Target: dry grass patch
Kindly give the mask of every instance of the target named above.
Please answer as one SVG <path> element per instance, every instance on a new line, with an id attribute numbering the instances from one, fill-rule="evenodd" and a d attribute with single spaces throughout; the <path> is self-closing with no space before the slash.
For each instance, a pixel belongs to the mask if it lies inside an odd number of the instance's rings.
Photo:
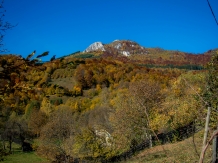
<path id="1" fill-rule="evenodd" d="M 202 146 L 203 131 L 200 132 L 194 135 L 194 137 L 191 137 L 183 141 L 172 144 L 168 144 L 161 146 L 157 146 L 150 149 L 145 150 L 126 162 L 133 163 L 145 163 L 143 162 L 150 163 L 197 163 L 198 161 Z M 211 162 L 212 151 L 212 147 L 211 144 L 207 150 L 204 162 L 207 163 Z"/>

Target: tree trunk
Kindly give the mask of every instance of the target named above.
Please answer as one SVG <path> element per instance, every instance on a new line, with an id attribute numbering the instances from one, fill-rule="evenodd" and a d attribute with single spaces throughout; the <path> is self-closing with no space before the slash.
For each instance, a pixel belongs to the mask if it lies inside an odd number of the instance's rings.
<path id="1" fill-rule="evenodd" d="M 203 144 L 201 153 L 199 163 L 203 163 L 204 155 L 204 151 L 206 144 L 208 135 L 209 125 L 210 115 L 211 111 L 211 107 L 209 106 L 208 108 L 206 120 L 204 134 Z"/>
<path id="2" fill-rule="evenodd" d="M 153 135 L 149 134 L 149 147 L 152 148 L 153 147 L 152 140 L 152 136 Z"/>
<path id="3" fill-rule="evenodd" d="M 12 150 L 12 140 L 9 140 L 9 151 L 11 154 Z"/>
<path id="4" fill-rule="evenodd" d="M 212 163 L 218 163 L 218 144 L 217 140 L 218 142 L 218 138 L 216 135 L 213 140 L 213 147 L 212 151 L 213 151 L 212 159 Z M 214 133 L 218 132 L 218 131 L 217 129 Z"/>

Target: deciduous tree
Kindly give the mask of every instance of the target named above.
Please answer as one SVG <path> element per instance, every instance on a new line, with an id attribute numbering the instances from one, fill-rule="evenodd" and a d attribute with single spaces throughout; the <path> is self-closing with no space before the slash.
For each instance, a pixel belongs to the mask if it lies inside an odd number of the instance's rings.
<path id="1" fill-rule="evenodd" d="M 114 131 L 112 135 L 113 135 L 117 152 L 129 149 L 131 145 L 132 141 L 139 143 L 146 139 L 150 138 L 150 134 L 154 134 L 150 125 L 151 118 L 150 115 L 151 111 L 156 105 L 160 105 L 161 101 L 163 97 L 161 93 L 161 89 L 159 83 L 148 79 L 142 81 L 131 83 L 128 94 L 124 94 L 120 96 L 120 100 L 118 100 L 119 106 L 111 117 L 111 121 L 114 127 Z"/>
<path id="2" fill-rule="evenodd" d="M 73 122 L 72 113 L 73 112 L 68 109 L 63 108 L 59 108 L 59 109 L 55 111 L 51 114 L 48 122 L 43 128 L 41 131 L 40 136 L 40 140 L 41 144 L 37 150 L 39 154 L 43 155 L 55 161 L 56 157 L 56 156 L 60 155 L 64 156 L 66 162 L 68 161 L 70 153 L 71 148 L 70 143 L 65 144 L 67 143 L 65 142 L 70 139 L 73 135 Z"/>
<path id="3" fill-rule="evenodd" d="M 210 62 L 208 64 L 208 73 L 207 86 L 205 91 L 203 95 L 203 102 L 208 109 L 207 112 L 207 116 L 205 126 L 205 130 L 203 142 L 203 145 L 200 158 L 199 163 L 203 163 L 204 157 L 207 147 L 206 143 L 208 134 L 209 126 L 209 120 L 210 122 L 210 127 L 214 130 L 216 129 L 218 125 L 217 121 L 218 117 L 217 111 L 218 105 L 218 77 L 217 79 L 218 73 L 218 51 L 216 51 L 216 54 L 212 56 L 212 58 Z M 218 159 L 214 160 L 212 161 L 218 161 L 216 160 Z"/>

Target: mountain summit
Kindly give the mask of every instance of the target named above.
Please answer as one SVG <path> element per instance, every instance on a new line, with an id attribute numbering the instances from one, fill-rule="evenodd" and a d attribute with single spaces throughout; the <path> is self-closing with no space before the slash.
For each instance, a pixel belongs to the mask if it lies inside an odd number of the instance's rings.
<path id="1" fill-rule="evenodd" d="M 101 43 L 103 42 L 96 42 L 92 44 L 82 53 L 80 53 L 74 56 L 75 57 L 89 58 L 96 57 L 118 57 L 125 58 L 132 61 L 133 62 L 137 62 L 142 64 L 159 65 L 175 65 L 179 66 L 184 65 L 205 65 L 210 60 L 211 56 L 211 55 L 216 53 L 216 50 L 210 50 L 200 55 L 195 55 L 197 54 L 183 52 L 176 50 L 165 50 L 161 48 L 154 48 L 144 47 L 142 46 L 138 43 L 133 41 L 127 40 L 114 40 L 113 42 L 106 44 Z"/>
<path id="2" fill-rule="evenodd" d="M 137 43 L 133 41 L 127 40 L 114 40 L 113 42 L 108 44 L 104 44 L 100 42 L 96 42 L 90 45 L 84 52 L 88 52 L 101 51 L 105 51 L 109 53 L 120 54 L 126 56 L 130 56 L 132 54 L 146 54 L 147 52 L 145 48 L 141 46 Z"/>
<path id="3" fill-rule="evenodd" d="M 89 46 L 84 52 L 98 51 L 105 51 L 103 44 L 100 42 L 95 42 Z"/>

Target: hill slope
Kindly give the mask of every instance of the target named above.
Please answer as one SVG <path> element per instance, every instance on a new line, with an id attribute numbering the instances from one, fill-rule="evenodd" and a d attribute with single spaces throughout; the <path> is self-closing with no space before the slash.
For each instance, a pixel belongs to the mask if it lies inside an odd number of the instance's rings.
<path id="1" fill-rule="evenodd" d="M 132 158 L 124 162 L 131 163 L 169 163 L 173 162 L 178 163 L 192 163 L 197 162 L 199 161 L 199 157 L 202 146 L 203 131 L 200 131 L 200 132 L 189 138 L 185 140 L 180 142 L 176 142 L 171 144 L 167 144 L 162 146 L 158 146 L 142 151 Z M 204 162 L 211 162 L 212 154 L 212 146 L 210 145 L 207 150 L 207 152 L 205 157 Z"/>
<path id="2" fill-rule="evenodd" d="M 204 88 L 205 82 L 206 70 L 195 71 L 191 69 L 164 68 L 171 55 L 175 52 L 158 49 L 141 48 L 137 43 L 126 41 L 116 41 L 107 46 L 103 44 L 105 51 L 99 51 L 79 52 L 50 62 L 42 63 L 29 59 L 25 59 L 19 56 L 13 55 L 0 55 L 0 133 L 8 143 L 15 141 L 14 138 L 24 141 L 22 137 L 33 140 L 33 147 L 40 155 L 54 160 L 63 158 L 78 158 L 88 160 L 108 159 L 118 156 L 153 136 L 150 129 L 159 134 L 167 133 L 173 130 L 186 126 L 196 120 L 200 123 L 204 114 L 204 106 L 195 97 L 196 91 L 200 94 Z M 175 66 L 186 64 L 187 59 L 181 60 L 187 55 L 190 59 L 193 55 L 178 52 L 178 56 L 170 59 Z M 210 57 L 215 51 L 210 51 L 200 56 L 198 65 L 203 64 L 207 60 L 200 60 L 206 56 Z M 125 56 L 119 52 L 123 49 L 127 52 L 131 51 L 134 46 L 136 52 L 132 52 Z M 162 68 L 147 68 L 150 63 Z M 146 53 L 138 53 L 137 48 Z M 35 137 L 40 143 L 34 142 Z"/>

